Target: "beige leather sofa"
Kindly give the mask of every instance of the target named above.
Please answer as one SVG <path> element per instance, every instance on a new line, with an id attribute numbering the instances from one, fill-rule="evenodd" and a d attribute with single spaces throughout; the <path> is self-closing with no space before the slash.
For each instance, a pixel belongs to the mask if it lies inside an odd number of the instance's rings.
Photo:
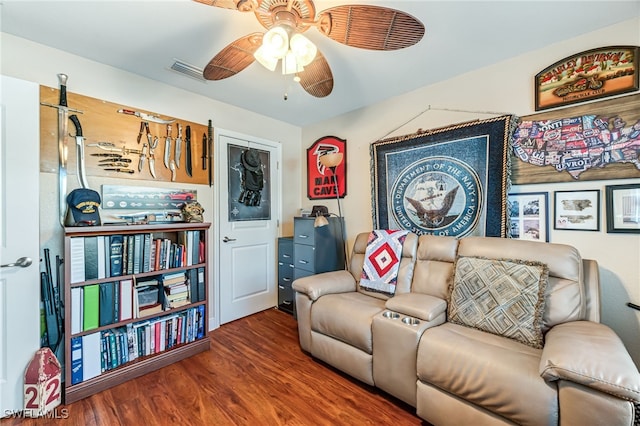
<path id="1" fill-rule="evenodd" d="M 348 271 L 336 271 L 298 279 L 294 283 L 300 346 L 313 356 L 370 385 L 375 386 L 415 407 L 418 416 L 434 425 L 491 424 L 554 425 L 631 425 L 640 423 L 640 374 L 621 341 L 611 329 L 599 323 L 600 309 L 598 268 L 595 261 L 582 259 L 575 248 L 565 245 L 486 237 L 461 238 L 408 235 L 404 243 L 396 291 L 393 297 L 365 291 L 359 287 L 368 234 L 364 233 L 356 238 Z M 512 339 L 447 321 L 447 306 L 457 256 L 491 259 L 516 259 L 546 263 L 548 270 L 541 327 L 545 337 L 542 348 L 535 348 Z"/>

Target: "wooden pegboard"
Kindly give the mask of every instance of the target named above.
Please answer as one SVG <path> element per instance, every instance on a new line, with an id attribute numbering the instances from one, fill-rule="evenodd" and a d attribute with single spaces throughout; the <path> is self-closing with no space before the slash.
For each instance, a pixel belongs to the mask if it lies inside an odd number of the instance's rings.
<path id="1" fill-rule="evenodd" d="M 182 155 L 175 182 L 198 184 L 208 184 L 208 170 L 203 170 L 203 136 L 208 137 L 208 126 L 178 118 L 166 116 L 150 111 L 139 110 L 134 107 L 116 104 L 67 91 L 68 107 L 84 113 L 77 115 L 80 121 L 85 139 L 85 168 L 87 177 L 113 177 L 127 179 L 171 182 L 171 172 L 163 163 L 167 127 L 163 124 L 148 122 L 152 135 L 159 138 L 158 146 L 155 150 L 155 163 L 156 179 L 153 178 L 149 170 L 149 158 L 147 157 L 142 171 L 138 171 L 139 154 L 124 154 L 123 158 L 132 159 L 129 168 L 135 171 L 131 174 L 107 171 L 98 165 L 102 157 L 91 156 L 92 153 L 108 153 L 98 148 L 86 145 L 98 142 L 110 142 L 119 147 L 125 147 L 129 149 L 142 149 L 146 136 L 142 136 L 141 143 L 137 143 L 141 119 L 135 116 L 118 113 L 119 109 L 135 110 L 160 117 L 165 120 L 176 119 L 172 124 L 170 158 L 174 159 L 175 139 L 178 134 L 178 122 L 183 126 Z M 40 167 L 41 172 L 58 173 L 58 109 L 40 105 L 40 152 L 41 156 Z M 67 136 L 68 155 L 67 176 L 72 183 L 76 175 L 77 165 L 75 137 Z M 59 104 L 59 90 L 40 85 L 40 101 L 55 105 Z M 191 127 L 192 176 L 188 176 L 185 169 L 186 151 L 186 125 Z M 68 124 L 69 133 L 75 135 L 75 129 L 70 120 Z"/>

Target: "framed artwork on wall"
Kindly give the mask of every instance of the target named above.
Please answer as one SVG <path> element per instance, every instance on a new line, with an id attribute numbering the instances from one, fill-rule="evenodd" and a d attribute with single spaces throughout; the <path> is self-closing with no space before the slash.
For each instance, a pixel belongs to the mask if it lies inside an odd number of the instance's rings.
<path id="1" fill-rule="evenodd" d="M 640 50 L 639 46 L 607 46 L 581 52 L 565 58 L 549 66 L 538 73 L 535 77 L 535 111 L 572 104 L 634 91 L 639 88 L 638 57 Z"/>
<path id="2" fill-rule="evenodd" d="M 548 192 L 531 192 L 529 193 L 513 193 L 508 195 L 510 211 L 510 238 L 523 239 L 544 242 L 549 242 L 548 221 Z"/>
<path id="3" fill-rule="evenodd" d="M 554 229 L 565 230 L 573 230 L 596 231 L 600 230 L 600 190 L 584 190 L 582 191 L 555 191 L 554 196 Z"/>
<path id="4" fill-rule="evenodd" d="M 466 122 L 445 127 L 374 142 L 370 148 L 372 163 L 372 200 L 373 224 L 376 229 L 405 229 L 420 235 L 444 235 L 460 237 L 469 235 L 506 237 L 508 233 L 507 193 L 510 164 L 507 160 L 510 150 L 510 140 L 514 122 L 514 116 L 502 116 L 489 119 Z"/>
<path id="5" fill-rule="evenodd" d="M 605 187 L 607 233 L 640 233 L 640 184 L 627 184 L 625 185 L 611 185 Z"/>
<path id="6" fill-rule="evenodd" d="M 307 150 L 307 195 L 310 200 L 321 199 L 334 199 L 338 196 L 344 198 L 347 192 L 346 169 L 346 140 L 333 136 L 325 136 L 315 141 Z M 335 167 L 334 171 L 330 170 L 320 162 L 320 156 L 332 153 L 343 153 L 343 159 L 341 163 Z M 336 194 L 336 185 L 338 188 L 338 194 Z"/>
<path id="7" fill-rule="evenodd" d="M 640 92 L 630 95 L 544 112 L 522 117 L 514 133 L 513 143 L 511 183 L 515 185 L 523 184 L 640 178 Z"/>

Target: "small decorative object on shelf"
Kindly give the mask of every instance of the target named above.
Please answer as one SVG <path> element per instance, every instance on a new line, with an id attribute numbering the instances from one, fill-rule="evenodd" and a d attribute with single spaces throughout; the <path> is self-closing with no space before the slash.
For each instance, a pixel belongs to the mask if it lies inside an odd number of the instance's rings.
<path id="1" fill-rule="evenodd" d="M 203 215 L 204 210 L 200 204 L 196 201 L 188 201 L 184 203 L 181 209 L 184 222 L 203 222 L 203 218 L 202 213 Z"/>
<path id="2" fill-rule="evenodd" d="M 168 223 L 151 225 L 116 225 L 65 229 L 65 283 L 65 394 L 65 405 L 208 349 L 209 341 L 207 334 L 207 247 L 209 223 Z"/>

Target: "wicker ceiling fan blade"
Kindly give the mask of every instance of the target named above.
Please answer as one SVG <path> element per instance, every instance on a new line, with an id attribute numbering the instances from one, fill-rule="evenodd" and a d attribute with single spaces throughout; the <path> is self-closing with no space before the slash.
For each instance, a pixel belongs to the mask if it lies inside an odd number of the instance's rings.
<path id="1" fill-rule="evenodd" d="M 328 96 L 332 91 L 334 82 L 330 67 L 322 53 L 318 51 L 313 61 L 305 67 L 303 72 L 299 73 L 300 80 L 300 84 L 307 93 L 319 98 Z"/>
<path id="2" fill-rule="evenodd" d="M 221 80 L 232 76 L 240 72 L 253 63 L 255 59 L 253 55 L 260 46 L 262 42 L 263 34 L 258 32 L 248 35 L 236 40 L 228 45 L 209 61 L 203 71 L 203 75 L 206 80 Z"/>
<path id="3" fill-rule="evenodd" d="M 425 32 L 425 27 L 419 20 L 404 12 L 389 8 L 369 5 L 343 5 L 324 10 L 320 14 L 316 22 L 318 28 L 321 33 L 338 42 L 349 46 L 366 49 L 383 51 L 400 49 L 414 45 L 421 40 Z"/>
<path id="4" fill-rule="evenodd" d="M 196 2 L 210 6 L 228 9 L 237 10 L 244 12 L 251 12 L 257 9 L 260 4 L 260 0 L 193 0 Z"/>

